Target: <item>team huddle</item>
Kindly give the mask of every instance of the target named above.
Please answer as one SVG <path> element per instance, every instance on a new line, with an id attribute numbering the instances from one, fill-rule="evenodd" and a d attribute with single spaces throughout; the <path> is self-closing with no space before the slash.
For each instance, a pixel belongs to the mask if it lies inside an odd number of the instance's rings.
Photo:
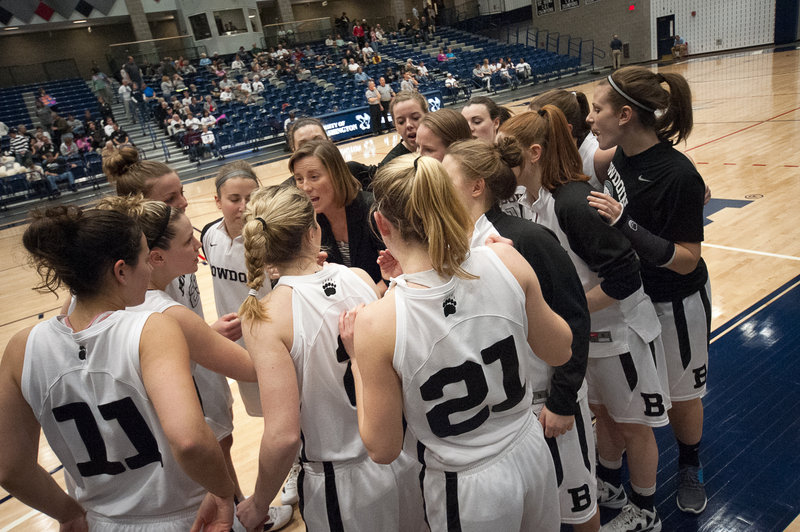
<path id="1" fill-rule="evenodd" d="M 339 531 L 555 531 L 565 524 L 579 531 L 660 531 L 661 523 L 654 501 L 659 453 L 652 428 L 671 425 L 679 448 L 677 507 L 698 514 L 707 506 L 699 454 L 708 363 L 710 287 L 701 248 L 706 187 L 691 160 L 673 147 L 692 132 L 691 93 L 683 76 L 626 66 L 597 85 L 591 106 L 583 93 L 552 90 L 532 99 L 528 110 L 514 115 L 485 96 L 471 99 L 460 113 L 448 108 L 431 113 L 419 93 L 400 91 L 389 108 L 402 141 L 376 167 L 345 161 L 317 119 L 298 119 L 289 133 L 291 178 L 279 186 L 261 187 L 251 166 L 241 161 L 223 165 L 215 180 L 215 201 L 223 216 L 194 237 L 179 176 L 164 163 L 140 160 L 134 148 L 122 148 L 103 162 L 118 194 L 89 209 L 58 207 L 36 212 L 22 239 L 46 290 L 70 289 L 63 314 L 17 333 L 7 345 L 0 368 L 0 483 L 11 495 L 59 521 L 63 531 L 277 530 L 289 522 L 296 502 L 308 529 Z M 236 379 L 247 413 L 264 421 L 254 494 L 241 492 L 232 458 L 233 404 L 227 378 Z M 201 247 L 211 269 L 218 321 L 205 323 L 195 276 Z M 66 494 L 37 461 L 40 428 L 65 469 Z M 622 510 L 601 528 L 599 506 Z M 622 485 L 623 459 L 630 474 L 629 489 Z M 282 506 L 269 506 L 279 493 Z"/>

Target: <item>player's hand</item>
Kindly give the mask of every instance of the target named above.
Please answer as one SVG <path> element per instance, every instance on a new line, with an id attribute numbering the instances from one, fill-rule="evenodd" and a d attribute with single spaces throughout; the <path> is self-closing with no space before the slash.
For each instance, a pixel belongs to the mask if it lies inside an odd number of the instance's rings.
<path id="1" fill-rule="evenodd" d="M 263 529 L 264 524 L 269 520 L 269 506 L 266 506 L 263 510 L 258 508 L 258 506 L 255 502 L 255 497 L 251 496 L 238 504 L 236 508 L 236 515 L 238 519 L 247 530 L 252 530 Z"/>
<path id="2" fill-rule="evenodd" d="M 573 428 L 575 418 L 573 415 L 565 416 L 556 414 L 548 410 L 544 405 L 539 415 L 539 420 L 543 428 L 546 437 L 557 437 L 567 432 Z"/>
<path id="3" fill-rule="evenodd" d="M 89 530 L 88 523 L 86 519 L 86 512 L 81 508 L 80 514 L 66 521 L 60 523 L 59 528 L 59 532 L 88 532 Z"/>
<path id="4" fill-rule="evenodd" d="M 598 191 L 592 191 L 590 196 L 586 197 L 590 206 L 594 207 L 603 218 L 611 225 L 613 225 L 618 222 L 623 212 L 623 208 L 621 204 L 609 195 Z"/>
<path id="5" fill-rule="evenodd" d="M 704 205 L 708 204 L 712 196 L 710 187 L 706 184 L 705 186 L 704 199 Z"/>
<path id="6" fill-rule="evenodd" d="M 340 314 L 339 321 L 339 330 L 342 343 L 352 360 L 354 357 L 354 326 L 357 314 L 366 306 L 363 303 L 348 311 L 344 311 Z"/>
<path id="7" fill-rule="evenodd" d="M 397 277 L 403 273 L 400 264 L 393 256 L 389 250 L 380 250 L 377 262 L 380 268 L 382 278 L 388 280 L 393 277 Z"/>
<path id="8" fill-rule="evenodd" d="M 503 237 L 499 235 L 489 235 L 486 239 L 484 244 L 487 245 L 498 243 L 513 246 L 513 240 Z"/>
<path id="9" fill-rule="evenodd" d="M 192 526 L 190 532 L 230 532 L 233 526 L 234 518 L 234 504 L 233 497 L 223 498 L 215 495 L 211 493 L 207 493 L 198 511 L 197 517 Z"/>
<path id="10" fill-rule="evenodd" d="M 236 341 L 242 336 L 241 327 L 241 323 L 237 313 L 230 313 L 222 316 L 211 326 L 214 330 L 221 334 L 225 337 L 232 341 Z"/>

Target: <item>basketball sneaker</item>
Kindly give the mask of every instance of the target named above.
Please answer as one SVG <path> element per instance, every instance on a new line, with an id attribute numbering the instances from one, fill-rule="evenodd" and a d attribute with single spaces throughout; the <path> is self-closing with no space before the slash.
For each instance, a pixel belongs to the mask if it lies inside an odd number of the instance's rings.
<path id="1" fill-rule="evenodd" d="M 623 508 L 628 502 L 627 496 L 623 486 L 615 486 L 598 478 L 597 496 L 599 505 L 604 508 L 617 509 Z"/>
<path id="2" fill-rule="evenodd" d="M 679 472 L 679 476 L 676 501 L 678 507 L 681 511 L 689 513 L 699 514 L 705 510 L 707 504 L 707 500 L 703 480 L 703 472 L 702 467 L 686 466 L 681 466 Z"/>
<path id="3" fill-rule="evenodd" d="M 283 488 L 281 495 L 281 503 L 285 505 L 292 505 L 298 502 L 299 499 L 297 489 L 298 476 L 301 468 L 299 463 L 295 462 L 292 467 Z"/>
<path id="4" fill-rule="evenodd" d="M 611 521 L 601 527 L 600 532 L 660 532 L 662 528 L 660 519 L 655 509 L 651 511 L 640 508 L 630 503 L 623 507 L 620 513 Z"/>
<path id="5" fill-rule="evenodd" d="M 293 509 L 291 505 L 284 505 L 280 506 L 271 506 L 269 509 L 269 519 L 262 529 L 265 531 L 270 531 L 270 532 L 279 530 L 285 527 L 292 519 L 293 513 Z"/>

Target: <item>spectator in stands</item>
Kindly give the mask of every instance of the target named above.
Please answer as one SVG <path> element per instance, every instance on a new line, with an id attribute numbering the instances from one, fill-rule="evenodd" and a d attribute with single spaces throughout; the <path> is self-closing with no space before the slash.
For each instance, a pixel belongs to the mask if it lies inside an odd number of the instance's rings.
<path id="1" fill-rule="evenodd" d="M 141 70 L 135 62 L 133 56 L 128 56 L 127 61 L 123 67 L 123 70 L 127 73 L 130 80 L 132 84 L 135 83 L 141 85 L 143 80 Z"/>
<path id="2" fill-rule="evenodd" d="M 37 127 L 31 138 L 33 139 L 37 138 L 39 134 L 45 135 L 48 139 L 52 140 L 52 138 L 49 131 L 45 130 L 42 126 L 38 126 Z"/>
<path id="3" fill-rule="evenodd" d="M 340 49 L 346 46 L 346 42 L 342 37 L 340 34 L 337 34 L 335 42 L 337 49 Z"/>
<path id="4" fill-rule="evenodd" d="M 417 76 L 423 79 L 428 79 L 429 75 L 429 72 L 423 61 L 420 61 L 418 66 L 417 67 Z"/>
<path id="5" fill-rule="evenodd" d="M 212 114 L 216 113 L 217 109 L 217 107 L 211 95 L 206 95 L 205 99 L 204 100 L 204 110 Z"/>
<path id="6" fill-rule="evenodd" d="M 167 125 L 167 133 L 172 139 L 177 141 L 185 132 L 183 121 L 179 113 L 172 113 L 172 114 Z"/>
<path id="7" fill-rule="evenodd" d="M 403 76 L 403 80 L 400 85 L 401 91 L 409 91 L 413 92 L 417 91 L 418 82 L 412 76 L 410 72 L 405 72 Z"/>
<path id="8" fill-rule="evenodd" d="M 92 150 L 97 150 L 101 149 L 105 142 L 105 136 L 103 131 L 98 127 L 96 122 L 92 121 L 87 123 L 87 138 L 89 138 L 91 142 L 91 146 Z"/>
<path id="9" fill-rule="evenodd" d="M 77 137 L 85 135 L 85 127 L 82 121 L 78 120 L 72 114 L 68 114 L 67 122 L 71 129 L 73 134 Z"/>
<path id="10" fill-rule="evenodd" d="M 473 82 L 477 88 L 485 88 L 488 93 L 491 89 L 491 79 L 490 75 L 485 75 L 479 63 L 475 63 L 475 66 L 472 72 L 472 78 Z"/>
<path id="11" fill-rule="evenodd" d="M 369 64 L 372 62 L 378 62 L 372 60 L 377 57 L 376 53 L 369 43 L 368 43 L 362 48 L 361 53 L 364 64 Z"/>
<path id="12" fill-rule="evenodd" d="M 170 79 L 177 71 L 175 64 L 171 57 L 164 57 L 160 64 L 159 68 L 162 76 L 166 76 Z"/>
<path id="13" fill-rule="evenodd" d="M 207 67 L 211 65 L 211 61 L 208 57 L 206 53 L 201 53 L 201 57 L 198 63 L 200 67 Z"/>
<path id="14" fill-rule="evenodd" d="M 200 119 L 194 116 L 193 112 L 188 112 L 185 120 L 184 125 L 187 130 L 196 130 L 200 129 L 202 124 Z"/>
<path id="15" fill-rule="evenodd" d="M 111 102 L 113 98 L 113 95 L 111 89 L 111 82 L 107 76 L 96 68 L 92 68 L 92 79 L 91 83 L 92 89 L 97 97 L 102 96 L 106 101 Z"/>
<path id="16" fill-rule="evenodd" d="M 519 87 L 519 80 L 516 75 L 516 70 L 510 69 L 508 65 L 505 60 L 501 60 L 500 65 L 499 71 L 501 79 L 510 84 L 513 91 Z"/>
<path id="17" fill-rule="evenodd" d="M 448 47 L 447 50 L 446 56 L 448 61 L 454 60 L 455 59 L 455 55 L 451 47 Z"/>
<path id="18" fill-rule="evenodd" d="M 611 38 L 611 44 L 609 44 L 609 48 L 611 48 L 611 68 L 615 70 L 622 66 L 622 41 L 619 40 L 619 35 L 615 34 Z"/>
<path id="19" fill-rule="evenodd" d="M 99 112 L 102 119 L 110 118 L 113 119 L 114 117 L 112 109 L 109 101 L 102 96 L 97 96 L 97 103 Z"/>
<path id="20" fill-rule="evenodd" d="M 163 75 L 161 79 L 161 85 L 160 85 L 162 93 L 162 98 L 169 99 L 174 89 L 174 86 L 169 76 Z"/>
<path id="21" fill-rule="evenodd" d="M 143 82 L 142 87 L 142 91 L 144 95 L 146 100 L 149 100 L 155 97 L 155 93 L 153 88 L 148 86 L 146 82 Z"/>
<path id="22" fill-rule="evenodd" d="M 481 66 L 481 70 L 485 77 L 486 76 L 491 77 L 494 71 L 488 59 L 489 58 L 484 58 L 483 62 Z"/>
<path id="23" fill-rule="evenodd" d="M 39 89 L 39 96 L 36 100 L 46 107 L 57 111 L 57 103 L 55 98 L 49 95 L 43 87 Z"/>
<path id="24" fill-rule="evenodd" d="M 174 87 L 175 92 L 181 93 L 184 91 L 188 90 L 184 82 L 184 79 L 178 73 L 174 73 L 172 77 L 172 83 Z"/>
<path id="25" fill-rule="evenodd" d="M 204 109 L 204 104 L 202 100 L 196 96 L 191 97 L 191 103 L 189 104 L 189 108 L 192 113 L 196 116 L 202 116 Z"/>
<path id="26" fill-rule="evenodd" d="M 119 98 L 122 102 L 126 117 L 135 122 L 135 117 L 132 99 L 132 89 L 129 80 L 123 80 L 118 90 Z"/>
<path id="27" fill-rule="evenodd" d="M 520 79 L 525 80 L 531 77 L 532 71 L 531 66 L 524 58 L 520 58 L 518 63 L 516 65 L 516 69 L 517 75 Z"/>
<path id="28" fill-rule="evenodd" d="M 211 128 L 216 125 L 216 121 L 215 117 L 211 115 L 209 111 L 203 110 L 200 120 L 201 127 L 207 127 Z"/>
<path id="29" fill-rule="evenodd" d="M 398 18 L 397 30 L 400 35 L 405 34 L 408 28 L 407 27 L 406 23 L 400 18 L 399 20 Z"/>
<path id="30" fill-rule="evenodd" d="M 202 129 L 201 138 L 201 147 L 203 151 L 199 155 L 201 158 L 205 152 L 209 152 L 216 157 L 221 160 L 223 158 L 218 148 L 216 143 L 216 139 L 213 131 L 209 130 L 208 126 L 204 125 Z"/>
<path id="31" fill-rule="evenodd" d="M 75 142 L 72 134 L 66 134 L 62 136 L 62 142 L 59 150 L 61 155 L 68 158 L 79 154 L 79 148 Z"/>
<path id="32" fill-rule="evenodd" d="M 224 89 L 220 95 L 220 101 L 225 102 L 230 102 L 234 100 L 234 95 L 230 87 L 228 87 Z"/>
<path id="33" fill-rule="evenodd" d="M 0 137 L 2 137 L 8 135 L 9 129 L 7 125 L 4 122 L 0 121 Z"/>
<path id="34" fill-rule="evenodd" d="M 88 131 L 89 127 L 89 123 L 94 122 L 95 122 L 95 120 L 90 110 L 89 109 L 85 109 L 84 113 L 83 122 L 85 130 Z"/>
<path id="35" fill-rule="evenodd" d="M 44 135 L 44 133 L 39 133 L 30 141 L 32 161 L 39 162 L 44 161 L 47 153 L 56 153 L 58 150 L 49 137 Z"/>
<path id="36" fill-rule="evenodd" d="M 395 93 L 391 87 L 391 86 L 386 83 L 386 79 L 384 77 L 380 77 L 378 86 L 376 88 L 380 95 L 381 109 L 381 118 L 383 123 L 383 127 L 387 132 L 391 130 L 392 127 L 390 123 L 388 113 L 391 102 L 395 95 Z"/>
<path id="37" fill-rule="evenodd" d="M 356 75 L 355 74 L 360 68 L 359 64 L 356 62 L 354 58 L 350 58 L 347 66 L 348 68 L 348 72 L 352 75 Z"/>
<path id="38" fill-rule="evenodd" d="M 359 65 L 356 72 L 354 78 L 357 83 L 367 83 L 369 79 L 369 76 L 365 73 L 364 73 L 362 69 Z"/>
<path id="39" fill-rule="evenodd" d="M 366 42 L 365 31 L 362 23 L 357 21 L 353 28 L 352 34 L 355 39 L 359 49 L 362 49 L 365 45 Z"/>
<path id="40" fill-rule="evenodd" d="M 52 113 L 51 108 L 44 105 L 38 98 L 35 102 L 35 106 L 36 110 L 35 112 L 38 119 L 43 128 L 50 130 L 53 122 Z"/>
<path id="41" fill-rule="evenodd" d="M 114 131 L 114 125 L 115 121 L 111 118 L 107 117 L 104 122 L 103 129 L 106 138 L 109 140 Z"/>
<path id="42" fill-rule="evenodd" d="M 458 93 L 462 90 L 467 100 L 471 97 L 471 91 L 467 85 L 461 86 L 458 81 L 451 72 L 447 72 L 445 82 L 445 86 L 453 100 L 453 103 L 457 102 L 458 98 Z"/>
<path id="43" fill-rule="evenodd" d="M 679 35 L 675 35 L 673 45 L 671 49 L 674 58 L 679 59 L 687 55 L 688 46 L 685 41 Z"/>
<path id="44" fill-rule="evenodd" d="M 325 41 L 325 44 L 328 49 L 332 49 L 335 50 L 337 46 L 335 41 L 332 36 L 333 35 L 328 35 Z"/>
<path id="45" fill-rule="evenodd" d="M 10 143 L 10 151 L 14 156 L 16 161 L 23 166 L 29 166 L 32 160 L 31 139 L 25 135 L 20 135 L 16 128 L 11 128 L 9 131 Z"/>
<path id="46" fill-rule="evenodd" d="M 119 148 L 126 145 L 132 145 L 129 135 L 125 131 L 121 129 L 118 123 L 114 123 L 112 127 L 113 127 L 113 131 L 111 135 L 110 134 L 110 139 L 116 148 Z"/>
<path id="47" fill-rule="evenodd" d="M 76 168 L 77 164 L 67 164 L 65 160 L 51 152 L 47 152 L 43 167 L 44 173 L 49 185 L 51 195 L 58 196 L 60 195 L 57 184 L 60 181 L 67 180 L 70 191 L 77 192 L 74 175 L 69 168 Z"/>
<path id="48" fill-rule="evenodd" d="M 57 112 L 53 112 L 53 124 L 51 130 L 51 134 L 53 141 L 54 145 L 60 146 L 62 136 L 66 134 L 71 132 L 71 128 L 65 119 L 58 114 Z"/>
<path id="49" fill-rule="evenodd" d="M 439 50 L 437 57 L 437 61 L 441 63 L 448 61 L 448 60 L 447 56 L 442 47 L 440 47 Z"/>
<path id="50" fill-rule="evenodd" d="M 241 72 L 244 68 L 244 64 L 238 54 L 235 57 L 235 58 L 231 64 L 231 69 L 235 75 Z"/>
<path id="51" fill-rule="evenodd" d="M 398 81 L 397 73 L 396 75 L 393 68 L 394 67 L 389 66 L 388 68 L 387 66 L 384 76 L 385 80 L 386 78 L 387 83 L 393 83 Z"/>
<path id="52" fill-rule="evenodd" d="M 78 147 L 80 153 L 86 153 L 93 150 L 93 144 L 91 136 L 84 136 L 75 138 L 75 143 Z"/>

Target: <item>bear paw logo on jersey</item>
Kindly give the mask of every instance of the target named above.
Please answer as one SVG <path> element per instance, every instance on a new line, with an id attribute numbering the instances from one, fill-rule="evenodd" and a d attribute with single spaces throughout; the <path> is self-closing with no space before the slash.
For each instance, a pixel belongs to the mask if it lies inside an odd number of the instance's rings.
<path id="1" fill-rule="evenodd" d="M 334 281 L 329 279 L 323 283 L 322 287 L 324 292 L 326 296 L 330 297 L 336 293 L 336 285 Z"/>
<path id="2" fill-rule="evenodd" d="M 443 308 L 444 316 L 446 317 L 452 314 L 456 314 L 456 308 L 457 302 L 452 298 L 447 298 L 443 303 Z"/>
<path id="3" fill-rule="evenodd" d="M 359 114 L 354 117 L 358 120 L 359 124 L 359 129 L 364 130 L 371 130 L 371 118 L 369 114 L 363 113 L 364 114 Z"/>

